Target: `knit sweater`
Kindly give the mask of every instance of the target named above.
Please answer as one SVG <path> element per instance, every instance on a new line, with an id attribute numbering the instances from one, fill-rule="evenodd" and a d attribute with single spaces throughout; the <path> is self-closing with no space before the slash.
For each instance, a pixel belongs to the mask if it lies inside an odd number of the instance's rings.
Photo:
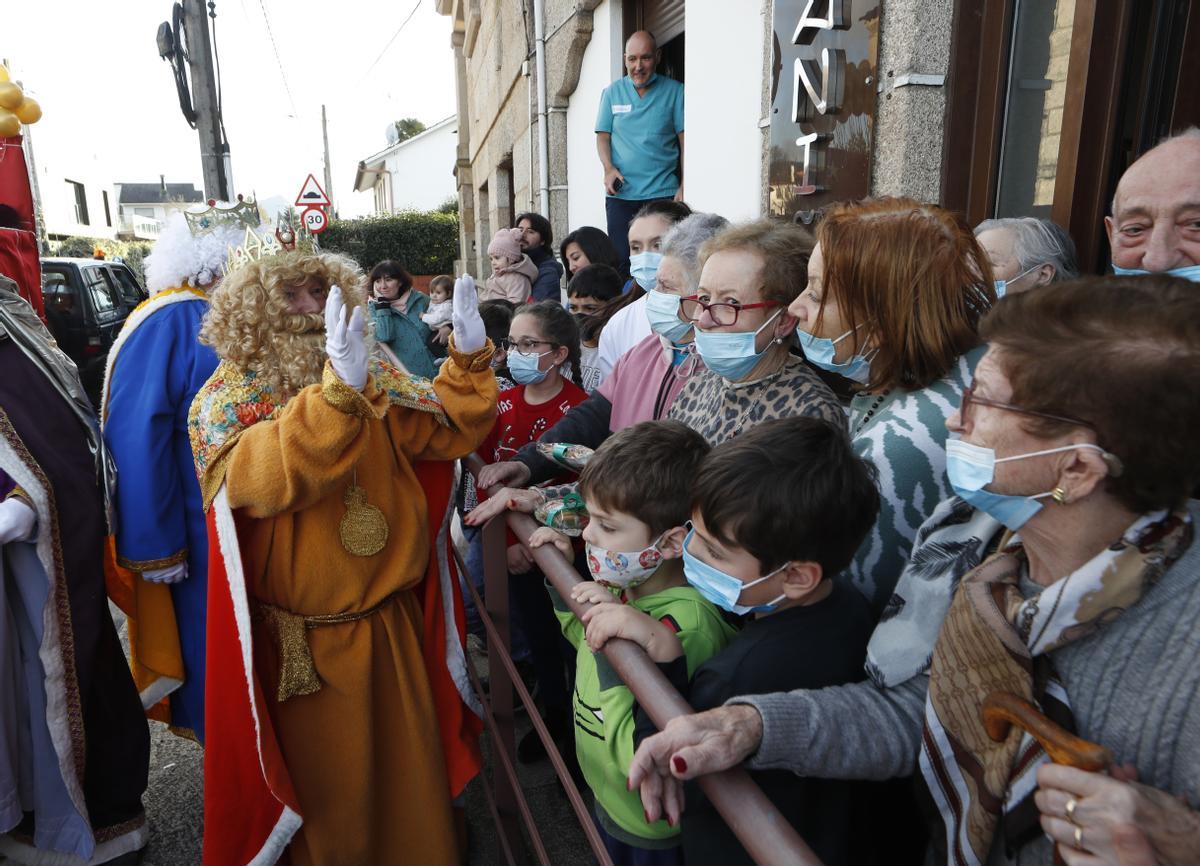
<path id="1" fill-rule="evenodd" d="M 1117 764 L 1133 763 L 1140 782 L 1185 798 L 1192 809 L 1200 808 L 1200 712 L 1194 711 L 1200 699 L 1200 545 L 1197 540 L 1138 603 L 1096 633 L 1049 653 L 1068 696 L 1081 738 L 1109 747 Z M 729 703 L 754 705 L 763 717 L 763 740 L 747 764 L 752 769 L 788 769 L 801 775 L 856 779 L 882 779 L 913 774 L 919 753 L 928 679 L 923 673 L 892 689 L 880 690 L 868 681 L 825 689 L 733 698 Z M 1040 836 L 1008 859 L 999 844 L 994 845 L 988 866 L 1050 864 L 1053 856 L 1048 842 Z M 1188 503 L 1194 521 L 1200 521 L 1200 500 Z M 1021 590 L 1029 595 L 1037 589 L 1025 582 Z"/>

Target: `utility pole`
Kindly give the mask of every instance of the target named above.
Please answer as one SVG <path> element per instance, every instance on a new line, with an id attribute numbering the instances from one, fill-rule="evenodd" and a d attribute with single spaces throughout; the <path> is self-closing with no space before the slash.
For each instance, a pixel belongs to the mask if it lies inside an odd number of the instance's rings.
<path id="1" fill-rule="evenodd" d="M 326 106 L 322 103 L 321 114 L 324 154 L 324 177 L 325 185 L 324 190 L 331 203 L 330 209 L 332 217 L 336 215 L 335 210 L 332 204 L 334 197 L 332 185 L 332 178 L 326 116 Z"/>
<path id="2" fill-rule="evenodd" d="M 232 199 L 226 163 L 228 152 L 223 140 L 208 22 L 206 18 L 204 0 L 182 0 L 184 11 L 184 25 L 197 129 L 200 141 L 205 198 L 228 201 Z M 215 18 L 215 1 L 209 0 L 209 14 Z"/>

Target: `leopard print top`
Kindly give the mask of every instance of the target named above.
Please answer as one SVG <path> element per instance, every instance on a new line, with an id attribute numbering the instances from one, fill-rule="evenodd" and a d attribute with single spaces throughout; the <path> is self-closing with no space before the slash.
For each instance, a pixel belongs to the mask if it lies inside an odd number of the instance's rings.
<path id="1" fill-rule="evenodd" d="M 714 447 L 764 420 L 803 416 L 821 417 L 846 430 L 847 414 L 832 391 L 801 359 L 791 356 L 780 371 L 758 380 L 746 383 L 731 383 L 710 370 L 703 369 L 694 375 L 672 404 L 668 416 L 697 431 Z"/>

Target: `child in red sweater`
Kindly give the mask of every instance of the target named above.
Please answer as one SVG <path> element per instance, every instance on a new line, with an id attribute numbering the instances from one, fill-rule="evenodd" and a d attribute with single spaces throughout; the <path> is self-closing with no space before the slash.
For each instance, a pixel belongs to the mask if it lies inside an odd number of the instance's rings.
<path id="1" fill-rule="evenodd" d="M 536 440 L 571 408 L 587 399 L 587 393 L 577 384 L 580 368 L 579 330 L 574 318 L 558 302 L 546 301 L 516 308 L 506 344 L 508 372 L 517 385 L 500 393 L 498 400 L 498 417 L 490 434 L 476 451 L 487 464 L 511 460 L 519 448 Z M 567 743 L 570 732 L 566 657 L 559 627 L 543 583 L 543 575 L 535 567 L 528 548 L 509 533 L 508 548 L 509 587 L 515 626 L 519 625 L 528 645 L 546 721 L 552 732 Z M 533 760 L 545 753 L 536 735 L 522 742 L 518 751 L 523 761 Z M 572 474 L 551 480 L 555 484 L 573 480 Z"/>

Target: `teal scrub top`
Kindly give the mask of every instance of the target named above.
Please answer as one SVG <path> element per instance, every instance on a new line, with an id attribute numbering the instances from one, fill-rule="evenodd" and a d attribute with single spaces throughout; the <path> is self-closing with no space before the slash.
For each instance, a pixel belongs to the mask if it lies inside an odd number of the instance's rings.
<path id="1" fill-rule="evenodd" d="M 672 197 L 677 191 L 680 183 L 677 171 L 679 152 L 677 136 L 684 131 L 684 88 L 681 82 L 656 74 L 641 97 L 627 75 L 603 90 L 595 130 L 611 134 L 612 162 L 625 178 L 625 183 L 615 197 L 626 200 L 643 200 Z"/>

